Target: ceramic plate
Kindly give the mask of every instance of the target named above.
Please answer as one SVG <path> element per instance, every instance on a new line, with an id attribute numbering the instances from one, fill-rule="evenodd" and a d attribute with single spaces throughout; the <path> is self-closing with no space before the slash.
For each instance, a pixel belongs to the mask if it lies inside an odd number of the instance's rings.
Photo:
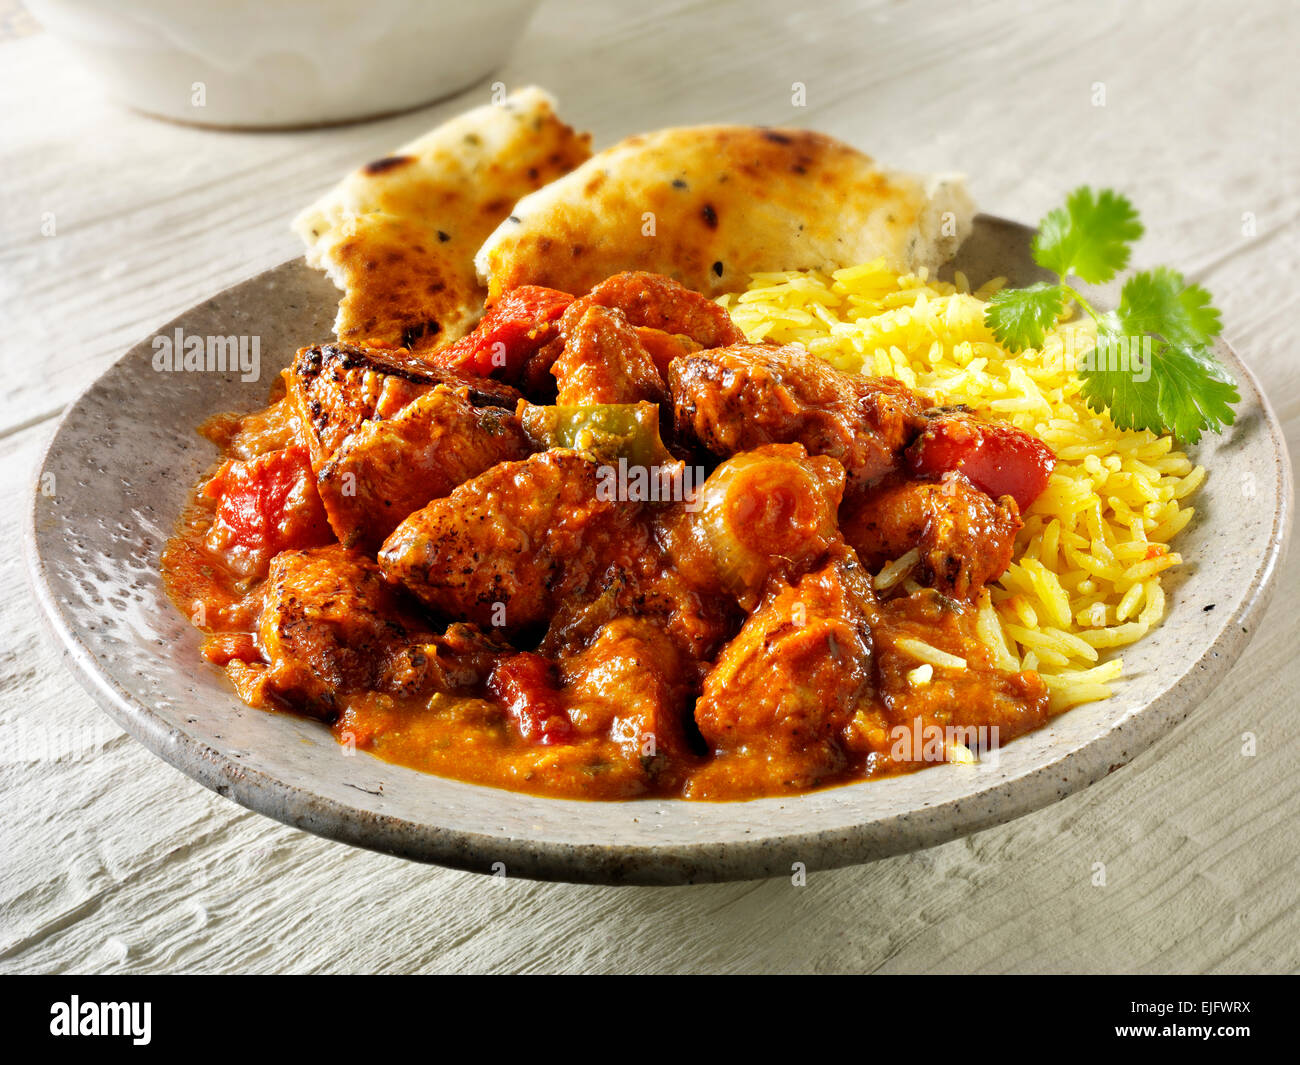
<path id="1" fill-rule="evenodd" d="M 350 844 L 483 873 L 583 882 L 667 884 L 787 875 L 796 861 L 810 870 L 846 865 L 936 844 L 1027 813 L 1070 794 L 1124 764 L 1182 720 L 1240 655 L 1266 603 L 1287 537 L 1292 509 L 1290 470 L 1280 427 L 1251 373 L 1224 344 L 1217 353 L 1237 377 L 1242 395 L 1236 423 L 1224 437 L 1207 436 L 1192 454 L 1210 473 L 1196 500 L 1197 518 L 1175 543 L 1186 562 L 1167 583 L 1172 608 L 1160 629 L 1123 652 L 1127 676 L 1110 700 L 1077 707 L 1001 750 L 995 764 L 935 766 L 914 774 L 789 797 L 719 805 L 658 799 L 602 803 L 536 797 L 429 776 L 338 747 L 323 725 L 250 708 L 238 702 L 223 673 L 199 658 L 199 635 L 165 598 L 158 559 L 192 484 L 216 457 L 194 428 L 213 412 L 259 408 L 273 379 L 299 346 L 329 337 L 338 294 L 323 277 L 296 260 L 238 285 L 180 315 L 157 336 L 258 336 L 261 378 L 245 381 L 240 373 L 156 370 L 153 336 L 131 349 L 69 408 L 43 459 L 28 532 L 28 556 L 37 595 L 72 672 L 113 719 L 164 760 L 226 797 L 291 825 Z M 982 216 L 956 263 L 976 283 L 1001 274 L 1020 284 L 1035 279 L 1026 227 Z"/>

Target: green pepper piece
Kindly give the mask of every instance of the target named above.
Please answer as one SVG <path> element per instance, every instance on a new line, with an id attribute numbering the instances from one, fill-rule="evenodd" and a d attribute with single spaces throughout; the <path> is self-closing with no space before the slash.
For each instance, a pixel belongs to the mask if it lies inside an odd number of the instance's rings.
<path id="1" fill-rule="evenodd" d="M 674 461 L 662 441 L 659 430 L 659 407 L 654 403 L 640 402 L 632 404 L 600 404 L 584 406 L 537 406 L 521 402 L 519 414 L 523 430 L 533 444 L 540 448 L 564 448 L 585 451 L 607 461 L 625 458 L 629 465 L 651 467 L 666 465 Z"/>

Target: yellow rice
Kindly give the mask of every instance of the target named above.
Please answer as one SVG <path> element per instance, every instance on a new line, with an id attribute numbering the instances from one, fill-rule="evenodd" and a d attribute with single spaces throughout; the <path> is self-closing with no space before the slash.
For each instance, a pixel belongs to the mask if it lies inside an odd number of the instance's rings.
<path id="1" fill-rule="evenodd" d="M 1049 687 L 1054 711 L 1110 695 L 1123 663 L 1109 652 L 1138 640 L 1162 620 L 1166 606 L 1160 575 L 1182 561 L 1168 545 L 1195 513 L 1188 503 L 1206 473 L 1175 448 L 1172 436 L 1115 429 L 1108 416 L 1087 409 L 1073 363 L 1095 344 L 1095 328 L 1087 317 L 1057 324 L 1040 349 L 1013 354 L 998 345 L 983 323 L 984 301 L 1001 286 L 1001 278 L 972 293 L 961 273 L 953 285 L 913 274 L 898 275 L 881 260 L 827 274 L 815 271 L 755 274 L 745 292 L 720 299 L 750 340 L 799 344 L 843 371 L 892 376 L 932 396 L 938 404 L 964 403 L 983 415 L 1003 419 L 1042 438 L 1056 453 L 1058 462 L 1045 493 L 1026 511 L 1012 566 L 981 600 L 979 633 L 1004 669 L 1037 669 Z M 886 566 L 876 582 L 882 588 L 897 582 L 906 560 Z"/>

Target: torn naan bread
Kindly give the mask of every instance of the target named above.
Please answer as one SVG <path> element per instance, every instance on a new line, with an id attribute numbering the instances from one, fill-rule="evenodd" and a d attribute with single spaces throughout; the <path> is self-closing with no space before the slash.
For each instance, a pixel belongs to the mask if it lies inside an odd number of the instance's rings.
<path id="1" fill-rule="evenodd" d="M 974 206 L 961 175 L 920 176 L 882 169 L 868 156 L 828 136 L 803 130 L 737 126 L 703 126 L 668 129 L 627 139 L 597 155 L 566 176 L 523 198 L 479 250 L 476 261 L 480 278 L 489 284 L 489 301 L 518 285 L 545 285 L 580 295 L 620 270 L 641 270 L 664 274 L 709 296 L 743 288 L 751 273 L 815 268 L 834 269 L 883 257 L 896 269 L 936 268 L 952 256 L 971 229 Z"/>
<path id="2" fill-rule="evenodd" d="M 307 263 L 325 271 L 344 292 L 334 327 L 340 342 L 423 351 L 464 334 L 481 313 L 485 293 L 475 274 L 473 254 L 519 198 L 573 169 L 590 156 L 590 134 L 579 134 L 556 117 L 553 98 L 538 88 L 526 88 L 510 95 L 502 104 L 482 106 L 457 117 L 386 157 L 361 168 L 296 218 L 293 226 L 307 243 Z"/>

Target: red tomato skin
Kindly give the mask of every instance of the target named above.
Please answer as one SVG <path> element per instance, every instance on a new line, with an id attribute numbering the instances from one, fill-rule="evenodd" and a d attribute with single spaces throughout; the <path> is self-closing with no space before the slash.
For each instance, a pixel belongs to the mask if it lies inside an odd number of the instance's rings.
<path id="1" fill-rule="evenodd" d="M 308 458 L 295 448 L 265 453 L 248 460 L 227 460 L 203 489 L 203 495 L 218 499 L 214 524 L 219 528 L 225 546 L 257 551 L 270 557 L 282 550 L 321 546 L 333 539 Z"/>
<path id="2" fill-rule="evenodd" d="M 966 414 L 936 418 L 907 450 L 911 471 L 920 476 L 940 476 L 948 471 L 959 470 L 974 484 L 993 498 L 1010 494 L 1023 514 L 1046 488 L 1057 458 L 1049 447 L 1039 439 L 1008 424 L 999 422 L 980 422 Z"/>
<path id="3" fill-rule="evenodd" d="M 559 319 L 575 297 L 567 293 L 540 286 L 521 286 L 504 294 L 486 313 L 475 330 L 465 337 L 435 352 L 432 357 L 441 365 L 463 369 L 484 376 L 496 373 L 508 379 L 518 374 L 527 358 L 557 336 Z"/>
<path id="4" fill-rule="evenodd" d="M 550 662 L 538 654 L 523 652 L 504 659 L 497 664 L 489 678 L 488 689 L 503 707 L 525 740 L 541 745 L 569 743 L 573 738 L 573 727 L 552 680 Z"/>

